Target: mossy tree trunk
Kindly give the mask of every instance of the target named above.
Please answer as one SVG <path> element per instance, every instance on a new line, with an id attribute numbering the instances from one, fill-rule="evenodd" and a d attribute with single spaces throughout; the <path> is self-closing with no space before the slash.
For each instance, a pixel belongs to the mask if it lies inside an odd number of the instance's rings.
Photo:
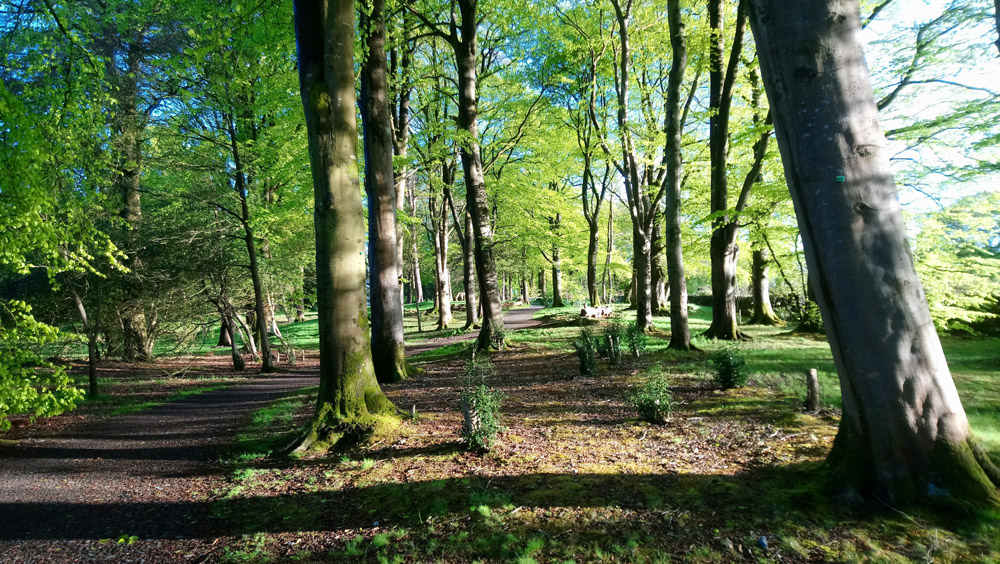
<path id="1" fill-rule="evenodd" d="M 754 0 L 751 20 L 784 168 L 797 216 L 810 272 L 817 283 L 816 294 L 840 379 L 844 410 L 838 434 L 828 459 L 834 487 L 847 496 L 893 504 L 918 500 L 998 502 L 1000 476 L 971 442 L 969 424 L 944 357 L 906 239 L 899 200 L 865 62 L 857 0 L 828 0 L 806 3 L 789 0 Z"/>
<path id="2" fill-rule="evenodd" d="M 364 219 L 356 156 L 357 135 L 353 49 L 355 8 L 353 0 L 295 0 L 294 7 L 300 86 L 307 127 L 315 200 L 316 263 L 320 358 L 320 382 L 316 414 L 309 430 L 297 446 L 298 450 L 328 446 L 344 437 L 372 430 L 379 415 L 394 413 L 394 407 L 378 386 L 372 361 L 365 292 Z"/>
<path id="3" fill-rule="evenodd" d="M 392 119 L 389 108 L 385 40 L 386 36 L 384 6 L 384 0 L 371 0 L 371 13 L 361 10 L 361 19 L 366 47 L 366 56 L 361 67 L 361 106 L 365 161 L 365 187 L 368 203 L 369 244 L 368 249 L 372 352 L 378 382 L 397 382 L 406 377 L 408 370 L 405 352 L 400 282 L 401 262 L 399 258 L 402 248 L 397 242 L 396 208 L 397 204 L 396 181 L 393 175 L 393 144 Z"/>

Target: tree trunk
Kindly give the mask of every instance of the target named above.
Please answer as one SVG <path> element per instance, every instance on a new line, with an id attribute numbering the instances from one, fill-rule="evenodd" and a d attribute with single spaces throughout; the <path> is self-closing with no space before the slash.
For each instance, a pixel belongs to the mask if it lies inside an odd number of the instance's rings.
<path id="1" fill-rule="evenodd" d="M 231 351 L 232 364 L 235 371 L 244 371 L 246 366 L 244 361 L 236 345 L 234 326 L 232 319 L 224 316 L 223 321 L 224 329 L 226 333 Z"/>
<path id="2" fill-rule="evenodd" d="M 233 319 L 241 326 L 241 333 L 244 339 L 245 345 L 255 360 L 259 357 L 258 351 L 256 345 L 256 341 L 253 335 L 253 330 L 249 324 L 234 311 L 233 314 Z"/>
<path id="3" fill-rule="evenodd" d="M 247 250 L 254 295 L 255 324 L 258 336 L 262 361 L 262 372 L 268 373 L 273 371 L 273 361 L 271 356 L 264 291 L 254 233 L 251 223 L 251 218 L 248 201 L 248 192 L 249 188 L 244 168 L 235 123 L 229 114 L 227 126 L 234 166 L 235 189 L 240 200 L 241 208 L 240 222 L 244 231 L 243 239 Z"/>
<path id="4" fill-rule="evenodd" d="M 710 62 L 710 116 L 711 212 L 721 214 L 713 220 L 713 230 L 710 242 L 710 250 L 713 320 L 705 335 L 711 338 L 733 340 L 741 337 L 737 324 L 736 300 L 736 263 L 738 248 L 735 242 L 735 226 L 726 212 L 728 205 L 727 165 L 729 149 L 729 118 L 739 58 L 743 44 L 747 11 L 746 0 L 740 0 L 733 43 L 727 68 L 723 69 L 724 39 L 723 15 L 724 9 L 724 0 L 707 0 L 712 39 L 709 46 Z"/>
<path id="5" fill-rule="evenodd" d="M 320 362 L 320 383 L 315 417 L 306 434 L 296 445 L 296 451 L 311 448 L 325 449 L 345 436 L 352 438 L 371 431 L 378 415 L 394 413 L 395 408 L 381 391 L 373 367 L 365 293 L 364 212 L 360 195 L 356 150 L 357 136 L 353 50 L 354 25 L 355 9 L 353 0 L 295 0 L 294 7 L 300 87 L 307 127 L 315 203 L 316 256 Z"/>
<path id="6" fill-rule="evenodd" d="M 457 126 L 465 134 L 460 145 L 467 197 L 467 208 L 472 216 L 476 266 L 483 314 L 481 328 L 476 345 L 480 350 L 505 347 L 503 314 L 498 294 L 497 275 L 493 251 L 493 231 L 490 219 L 479 144 L 477 96 L 477 42 L 476 37 L 478 21 L 476 0 L 457 0 L 461 16 L 461 41 L 456 36 L 452 42 L 455 53 L 458 76 L 458 113 Z"/>
<path id="7" fill-rule="evenodd" d="M 595 217 L 595 221 L 588 221 L 588 240 L 587 263 L 587 283 L 588 299 L 591 306 L 595 307 L 601 304 L 601 298 L 598 290 L 597 271 L 597 267 L 600 226 Z"/>
<path id="8" fill-rule="evenodd" d="M 437 195 L 432 195 L 429 201 L 429 211 L 432 216 L 432 237 L 434 242 L 435 260 L 436 295 L 435 300 L 438 317 L 437 330 L 448 329 L 452 321 L 451 297 L 452 299 L 451 282 L 448 261 L 449 235 L 447 203 L 443 197 L 439 202 Z M 449 187 L 454 180 L 454 164 L 446 162 L 442 164 L 442 181 Z"/>
<path id="9" fill-rule="evenodd" d="M 412 262 L 411 266 L 412 272 L 412 283 L 414 290 L 414 299 L 417 304 L 424 302 L 424 296 L 420 272 L 419 259 L 419 242 L 415 232 L 412 235 Z M 416 188 L 414 182 L 407 182 L 408 185 L 407 196 L 409 198 L 410 210 L 411 217 L 417 217 Z"/>
<path id="10" fill-rule="evenodd" d="M 750 323 L 758 325 L 780 325 L 784 324 L 773 311 L 769 293 L 769 282 L 770 252 L 765 248 L 753 250 L 752 271 L 752 279 L 754 307 L 754 314 Z"/>
<path id="11" fill-rule="evenodd" d="M 216 347 L 229 347 L 232 345 L 231 338 L 231 329 L 230 327 L 231 321 L 222 315 L 220 325 L 220 333 L 218 342 Z"/>
<path id="12" fill-rule="evenodd" d="M 375 373 L 379 382 L 386 383 L 398 382 L 406 377 L 408 370 L 405 353 L 400 279 L 402 245 L 397 245 L 396 211 L 397 201 L 393 170 L 393 145 L 392 118 L 389 110 L 385 40 L 384 0 L 370 0 L 371 12 L 361 10 L 361 23 L 367 49 L 361 68 L 361 104 L 365 165 L 365 188 L 368 204 L 368 225 L 369 299 L 371 307 L 371 344 Z"/>
<path id="13" fill-rule="evenodd" d="M 663 314 L 667 308 L 667 276 L 664 263 L 664 244 L 661 224 L 662 218 L 658 213 L 656 218 L 654 219 L 650 250 L 650 272 L 651 280 L 650 284 L 651 298 L 650 306 L 652 314 Z"/>
<path id="14" fill-rule="evenodd" d="M 546 279 L 547 275 L 544 268 L 539 271 L 538 278 L 538 285 L 539 291 L 543 301 L 547 298 L 547 294 Z"/>
<path id="15" fill-rule="evenodd" d="M 551 268 L 553 295 L 552 307 L 564 307 L 564 303 L 562 298 L 561 285 L 561 266 L 559 254 L 559 249 L 557 246 L 553 246 L 552 253 L 552 264 Z"/>
<path id="16" fill-rule="evenodd" d="M 473 229 L 471 216 L 467 210 L 463 215 L 465 220 L 465 237 L 462 249 L 463 253 L 463 279 L 466 297 L 466 321 L 464 329 L 472 329 L 478 321 L 479 317 L 479 304 L 477 291 L 474 250 L 473 243 L 470 237 Z"/>
<path id="17" fill-rule="evenodd" d="M 638 327 L 644 331 L 649 329 L 652 325 L 651 294 L 651 265 L 650 240 L 637 230 L 634 230 L 633 237 L 635 272 L 635 287 L 636 323 Z"/>
<path id="18" fill-rule="evenodd" d="M 680 93 L 687 62 L 685 30 L 680 11 L 680 0 L 667 0 L 668 21 L 672 51 L 672 65 L 668 78 L 667 105 L 666 152 L 665 201 L 666 239 L 665 243 L 669 292 L 671 327 L 670 350 L 691 350 L 691 342 L 688 318 L 688 299 L 683 260 L 683 251 L 680 214 L 682 205 L 681 186 L 683 171 L 682 140 L 683 128 Z"/>
<path id="19" fill-rule="evenodd" d="M 828 458 L 832 485 L 847 497 L 876 499 L 893 505 L 915 500 L 999 501 L 1000 474 L 972 444 L 968 422 L 946 362 L 906 240 L 900 205 L 865 61 L 857 0 L 830 0 L 807 3 L 784 0 L 755 0 L 752 25 L 786 176 L 801 231 L 810 272 L 816 274 L 817 297 L 841 383 L 843 411 L 838 434 Z"/>
<path id="20" fill-rule="evenodd" d="M 606 254 L 602 281 L 604 294 L 604 301 L 609 302 L 613 300 L 616 291 L 612 282 L 611 264 L 612 260 L 614 239 L 613 226 L 614 206 L 609 202 L 608 209 L 608 219 L 606 243 Z"/>
<path id="21" fill-rule="evenodd" d="M 391 71 L 398 81 L 397 88 L 398 94 L 395 100 L 393 122 L 395 128 L 393 132 L 393 145 L 395 155 L 404 162 L 408 152 L 409 129 L 410 119 L 410 101 L 412 88 L 409 74 L 412 61 L 412 50 L 413 44 L 409 41 L 405 41 L 402 50 L 394 49 L 391 54 Z M 409 173 L 407 166 L 403 164 L 398 170 L 394 170 L 395 190 L 395 205 L 397 210 L 402 210 L 406 204 L 406 189 Z M 396 226 L 396 249 L 400 291 L 403 291 L 404 239 L 405 228 L 397 219 Z M 403 28 L 408 28 L 408 19 L 404 11 L 402 18 Z"/>

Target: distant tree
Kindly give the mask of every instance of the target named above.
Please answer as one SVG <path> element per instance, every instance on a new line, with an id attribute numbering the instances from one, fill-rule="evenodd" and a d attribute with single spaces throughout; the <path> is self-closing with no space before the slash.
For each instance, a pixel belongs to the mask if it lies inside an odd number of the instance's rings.
<path id="1" fill-rule="evenodd" d="M 829 0 L 805 4 L 788 0 L 753 0 L 751 22 L 788 184 L 793 200 L 818 301 L 841 382 L 843 412 L 837 436 L 827 461 L 832 470 L 831 485 L 846 495 L 891 503 L 949 498 L 977 502 L 1000 502 L 1000 474 L 973 442 L 969 425 L 942 351 L 906 240 L 899 201 L 865 61 L 857 0 Z"/>

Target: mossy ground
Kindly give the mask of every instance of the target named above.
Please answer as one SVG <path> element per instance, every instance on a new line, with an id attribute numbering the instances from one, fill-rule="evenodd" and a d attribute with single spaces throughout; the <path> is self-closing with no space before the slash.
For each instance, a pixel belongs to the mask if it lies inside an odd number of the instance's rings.
<path id="1" fill-rule="evenodd" d="M 928 511 L 849 507 L 822 494 L 822 462 L 830 448 L 838 420 L 837 384 L 824 341 L 786 335 L 788 328 L 747 328 L 754 340 L 739 345 L 753 374 L 747 388 L 722 392 L 712 386 L 708 354 L 724 344 L 698 340 L 699 352 L 688 354 L 666 351 L 666 319 L 657 318 L 646 356 L 611 367 L 601 362 L 596 376 L 581 378 L 570 342 L 580 331 L 569 307 L 542 327 L 509 333 L 511 349 L 492 354 L 496 375 L 491 383 L 508 396 L 502 411 L 506 429 L 498 446 L 485 456 L 464 452 L 459 436 L 462 418 L 458 410 L 462 347 L 421 358 L 425 373 L 385 388 L 389 399 L 405 412 L 415 405 L 417 417 L 350 449 L 295 461 L 278 461 L 263 457 L 272 445 L 253 442 L 292 431 L 314 406 L 308 392 L 282 400 L 245 431 L 239 456 L 232 458 L 229 486 L 218 493 L 213 509 L 233 528 L 220 558 L 228 562 L 308 561 L 344 562 L 1000 562 L 999 511 L 957 518 Z M 1000 373 L 997 342 L 944 341 L 963 399 L 982 440 L 996 457 L 998 389 L 988 386 Z M 642 424 L 622 400 L 628 388 L 656 374 L 670 374 L 676 407 L 667 425 Z M 824 388 L 824 409 L 816 416 L 802 413 L 804 371 L 819 368 Z M 693 313 L 693 332 L 707 325 L 703 310 Z"/>

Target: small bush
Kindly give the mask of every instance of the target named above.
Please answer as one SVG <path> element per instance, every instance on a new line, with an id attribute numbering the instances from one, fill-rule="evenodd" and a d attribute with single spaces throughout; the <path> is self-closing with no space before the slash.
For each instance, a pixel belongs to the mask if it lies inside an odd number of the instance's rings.
<path id="1" fill-rule="evenodd" d="M 461 392 L 461 404 L 464 421 L 461 433 L 462 438 L 466 441 L 468 450 L 479 452 L 488 451 L 495 443 L 497 437 L 503 429 L 500 414 L 501 405 L 504 398 L 502 393 L 486 385 L 486 380 L 494 375 L 492 363 L 487 359 L 476 358 L 467 362 L 463 368 L 463 388 Z"/>
<path id="2" fill-rule="evenodd" d="M 625 328 L 620 319 L 615 318 L 611 323 L 605 326 L 603 337 L 603 344 L 604 354 L 611 365 L 616 365 L 620 363 L 621 359 L 621 344 L 622 338 L 625 332 Z"/>
<path id="3" fill-rule="evenodd" d="M 817 304 L 811 301 L 807 301 L 804 305 L 800 314 L 800 322 L 797 330 L 800 332 L 811 333 L 824 333 L 825 331 L 820 310 Z"/>
<path id="4" fill-rule="evenodd" d="M 672 395 L 669 389 L 669 383 L 666 377 L 658 376 L 649 380 L 628 393 L 626 397 L 626 403 L 636 411 L 641 419 L 656 424 L 665 422 L 671 413 L 673 405 Z"/>
<path id="5" fill-rule="evenodd" d="M 581 331 L 579 340 L 573 342 L 573 345 L 576 350 L 580 364 L 580 373 L 584 376 L 589 376 L 595 374 L 596 370 L 595 349 L 595 341 L 589 329 L 584 327 Z"/>
<path id="6" fill-rule="evenodd" d="M 727 348 L 717 351 L 712 354 L 711 359 L 715 368 L 714 380 L 719 387 L 723 389 L 730 389 L 742 387 L 747 384 L 749 377 L 746 367 L 745 359 L 740 355 L 736 349 Z"/>
<path id="7" fill-rule="evenodd" d="M 640 328 L 635 324 L 629 324 L 626 330 L 626 340 L 630 351 L 636 360 L 640 359 L 645 350 L 647 342 L 647 338 L 644 329 Z"/>

